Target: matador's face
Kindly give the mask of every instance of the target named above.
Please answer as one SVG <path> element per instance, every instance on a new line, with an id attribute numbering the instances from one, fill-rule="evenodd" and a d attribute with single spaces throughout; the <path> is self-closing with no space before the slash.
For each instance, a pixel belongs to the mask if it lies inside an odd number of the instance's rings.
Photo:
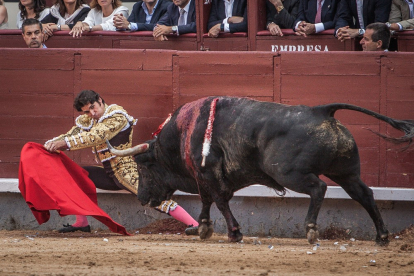
<path id="1" fill-rule="evenodd" d="M 81 108 L 83 113 L 88 115 L 89 117 L 97 120 L 101 118 L 105 111 L 105 106 L 102 102 L 102 100 L 100 97 L 99 101 L 97 101 L 92 104 L 89 103 Z"/>

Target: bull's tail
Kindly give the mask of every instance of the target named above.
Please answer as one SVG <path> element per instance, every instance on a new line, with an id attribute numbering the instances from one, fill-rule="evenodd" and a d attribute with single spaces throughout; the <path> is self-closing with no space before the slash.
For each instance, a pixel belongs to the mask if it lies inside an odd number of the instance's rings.
<path id="1" fill-rule="evenodd" d="M 315 107 L 315 109 L 318 109 L 325 113 L 329 116 L 334 117 L 335 111 L 343 109 L 352 110 L 364 113 L 368 115 L 372 116 L 389 124 L 396 129 L 403 131 L 406 135 L 399 137 L 393 137 L 370 130 L 371 131 L 386 140 L 396 144 L 407 143 L 407 146 L 403 148 L 404 150 L 410 147 L 413 141 L 414 135 L 414 120 L 399 120 L 388 117 L 367 109 L 358 106 L 342 103 L 332 103 L 334 104 L 323 105 Z"/>

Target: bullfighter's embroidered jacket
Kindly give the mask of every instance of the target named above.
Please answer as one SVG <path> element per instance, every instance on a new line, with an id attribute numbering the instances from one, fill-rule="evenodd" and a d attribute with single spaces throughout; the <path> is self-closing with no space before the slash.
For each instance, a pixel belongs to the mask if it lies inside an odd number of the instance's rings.
<path id="1" fill-rule="evenodd" d="M 123 187 L 132 193 L 137 194 L 138 186 L 138 173 L 137 166 L 132 156 L 120 157 L 116 156 L 109 151 L 105 142 L 107 138 L 113 146 L 117 149 L 123 150 L 132 147 L 133 126 L 138 121 L 131 116 L 120 106 L 113 104 L 109 106 L 105 104 L 105 111 L 101 118 L 97 120 L 91 118 L 85 114 L 78 116 L 75 121 L 76 125 L 69 131 L 47 142 L 58 140 L 64 140 L 69 150 L 76 150 L 91 147 L 97 159 L 102 162 L 107 174 L 111 177 L 114 176 Z"/>

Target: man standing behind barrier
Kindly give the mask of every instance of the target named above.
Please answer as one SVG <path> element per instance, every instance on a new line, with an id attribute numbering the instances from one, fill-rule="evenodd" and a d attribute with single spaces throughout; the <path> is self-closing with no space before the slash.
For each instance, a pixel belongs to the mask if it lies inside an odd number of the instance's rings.
<path id="1" fill-rule="evenodd" d="M 166 36 L 168 34 L 173 33 L 177 35 L 188 33 L 196 33 L 196 21 L 195 0 L 173 0 L 173 4 L 168 7 L 167 11 L 154 28 L 153 35 L 155 40 L 159 41 L 163 41 L 168 40 Z"/>
<path id="2" fill-rule="evenodd" d="M 298 14 L 300 2 L 299 0 L 266 0 L 266 10 L 267 18 L 266 29 L 269 30 L 272 35 L 283 36 L 281 29 L 292 29 L 296 20 Z"/>
<path id="3" fill-rule="evenodd" d="M 360 44 L 362 45 L 363 51 L 387 51 L 390 43 L 391 32 L 386 24 L 382 23 L 373 23 L 368 25 L 362 39 L 361 38 Z"/>
<path id="4" fill-rule="evenodd" d="M 23 21 L 22 28 L 22 36 L 26 43 L 29 48 L 48 48 L 42 43 L 43 39 L 43 30 L 42 25 L 37 19 L 31 18 L 32 19 L 27 19 Z"/>
<path id="5" fill-rule="evenodd" d="M 387 23 L 390 14 L 391 6 L 391 0 L 341 0 L 339 8 L 338 20 L 337 20 L 335 28 L 335 34 L 340 41 L 343 41 L 357 37 L 362 37 L 365 32 L 366 25 L 377 22 Z"/>
<path id="6" fill-rule="evenodd" d="M 44 146 L 48 151 L 53 152 L 61 150 L 77 150 L 87 148 L 92 148 L 97 160 L 101 161 L 104 167 L 92 166 L 83 167 L 89 173 L 89 177 L 93 182 L 97 188 L 108 190 L 126 190 L 136 195 L 138 192 L 138 172 L 137 165 L 132 156 L 122 157 L 116 156 L 109 151 L 105 141 L 108 140 L 118 149 L 126 149 L 132 147 L 132 129 L 137 121 L 125 111 L 122 107 L 115 104 L 107 105 L 100 95 L 91 90 L 83 90 L 77 96 L 74 101 L 75 110 L 84 113 L 76 118 L 76 125 L 68 132 L 52 139 L 46 142 Z M 193 219 L 185 210 L 172 200 L 162 201 L 159 206 L 154 208 L 160 211 L 166 213 L 189 226 L 186 230 L 186 234 L 190 234 L 194 235 L 198 234 L 198 222 Z M 85 232 L 91 232 L 90 227 L 86 216 L 76 214 L 76 222 L 71 225 L 66 225 L 58 232 L 73 232 L 79 230 Z"/>
<path id="7" fill-rule="evenodd" d="M 153 31 L 155 25 L 160 19 L 167 11 L 167 8 L 173 3 L 169 0 L 144 0 L 138 2 L 134 4 L 132 12 L 128 18 L 128 19 L 121 14 L 115 15 L 113 20 L 115 27 L 119 30 L 142 31 Z"/>
<path id="8" fill-rule="evenodd" d="M 297 35 L 301 35 L 305 37 L 308 35 L 318 33 L 325 30 L 332 29 L 335 27 L 335 23 L 338 16 L 338 11 L 340 0 L 301 0 L 299 8 L 298 16 L 295 22 L 293 30 L 295 31 Z"/>
<path id="9" fill-rule="evenodd" d="M 389 18 L 389 23 L 387 23 L 391 31 L 395 31 L 410 30 L 414 29 L 414 5 L 413 1 L 399 0 L 393 0 L 392 3 L 391 10 Z"/>
<path id="10" fill-rule="evenodd" d="M 221 31 L 226 33 L 243 32 L 247 32 L 248 27 L 247 24 L 247 0 L 213 0 L 212 2 L 210 14 L 208 22 L 208 28 L 209 30 L 208 35 L 211 37 L 217 37 Z"/>

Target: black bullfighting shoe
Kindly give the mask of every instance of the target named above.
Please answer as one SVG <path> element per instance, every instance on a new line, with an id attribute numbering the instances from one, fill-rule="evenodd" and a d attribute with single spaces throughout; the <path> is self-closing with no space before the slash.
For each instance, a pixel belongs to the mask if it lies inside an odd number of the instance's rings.
<path id="1" fill-rule="evenodd" d="M 68 225 L 62 225 L 65 226 L 57 231 L 60 233 L 65 233 L 78 231 L 87 232 L 91 232 L 90 226 L 89 225 L 82 227 L 75 227 L 71 225 L 67 224 Z"/>
<path id="2" fill-rule="evenodd" d="M 188 235 L 196 235 L 200 234 L 198 232 L 198 226 L 189 225 L 185 230 L 185 234 Z"/>

